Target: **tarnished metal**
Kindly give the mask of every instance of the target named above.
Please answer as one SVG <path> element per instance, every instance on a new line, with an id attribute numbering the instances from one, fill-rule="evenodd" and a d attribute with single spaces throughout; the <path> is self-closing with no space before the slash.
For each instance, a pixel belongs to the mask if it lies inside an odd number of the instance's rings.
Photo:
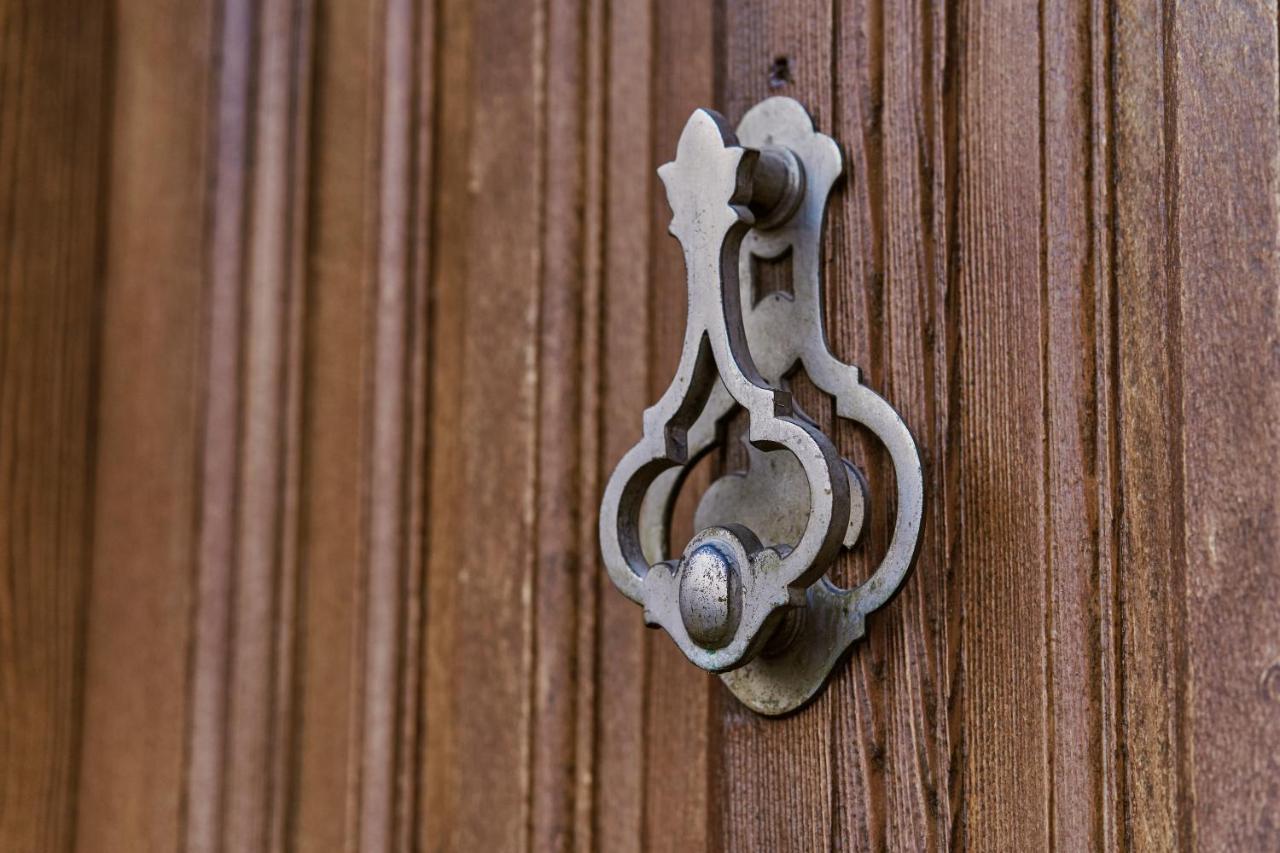
<path id="1" fill-rule="evenodd" d="M 699 109 L 685 125 L 674 162 L 659 169 L 674 214 L 670 229 L 684 247 L 690 307 L 680 364 L 666 394 L 644 414 L 644 438 L 621 459 L 605 490 L 599 532 L 605 564 L 615 585 L 644 608 L 646 624 L 663 627 L 692 662 L 723 677 L 740 701 L 765 714 L 792 711 L 816 694 L 849 644 L 864 634 L 865 616 L 885 603 L 902 582 L 915 555 L 923 505 L 921 468 L 912 436 L 891 406 L 860 382 L 859 370 L 830 354 L 823 329 L 820 243 L 827 198 L 843 168 L 839 149 L 830 138 L 815 131 L 805 109 L 789 98 L 770 98 L 748 112 L 734 136 L 717 114 Z M 829 439 L 791 401 L 785 377 L 801 366 L 815 386 L 834 397 L 838 417 L 861 423 L 885 445 L 895 470 L 897 509 L 891 542 L 872 577 L 853 590 L 841 589 L 823 577 L 837 553 L 856 544 L 863 524 L 867 490 L 856 468 L 838 456 Z M 667 558 L 671 506 L 688 469 L 716 443 L 719 422 L 738 405 L 746 409 L 749 469 L 717 480 L 702 498 L 694 519 L 699 531 L 677 561 Z M 779 258 L 790 255 L 793 293 L 770 293 L 757 300 L 752 257 Z"/>

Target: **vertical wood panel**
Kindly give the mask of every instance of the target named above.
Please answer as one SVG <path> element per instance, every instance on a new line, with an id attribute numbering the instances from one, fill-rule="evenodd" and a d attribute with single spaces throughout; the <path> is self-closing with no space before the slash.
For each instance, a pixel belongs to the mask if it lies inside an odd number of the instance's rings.
<path id="1" fill-rule="evenodd" d="M 590 845 L 598 826 L 595 808 L 596 648 L 594 603 L 600 578 L 594 534 L 598 481 L 599 334 L 604 83 L 603 6 L 597 2 L 531 3 L 514 17 L 508 7 L 447 7 L 442 19 L 444 44 L 468 49 L 443 56 L 441 115 L 470 140 L 466 146 L 441 139 L 440 191 L 465 214 L 435 230 L 439 254 L 434 282 L 437 325 L 436 400 L 452 401 L 433 427 L 433 453 L 427 699 L 426 842 L 444 848 L 530 845 L 540 850 Z M 492 229 L 500 223 L 505 238 L 495 243 Z"/>
<path id="2" fill-rule="evenodd" d="M 459 568 L 467 545 L 460 534 L 470 506 L 448 496 L 466 482 L 462 443 L 469 427 L 460 419 L 459 404 L 465 389 L 464 328 L 470 258 L 472 171 L 469 161 L 474 116 L 470 106 L 472 25 L 468 0 L 444 0 L 439 8 L 439 38 L 437 128 L 448 127 L 450 132 L 439 134 L 433 157 L 434 201 L 441 213 L 432 223 L 430 362 L 432 366 L 429 407 L 431 444 L 428 455 L 429 513 L 427 523 L 425 659 L 423 689 L 425 751 L 421 759 L 420 844 L 429 851 L 448 850 L 457 844 L 456 814 L 461 793 L 456 777 L 458 764 L 466 757 L 460 753 L 456 731 L 458 714 L 465 712 L 454 699 L 466 674 L 455 625 L 462 585 Z"/>
<path id="3" fill-rule="evenodd" d="M 643 409 L 649 404 L 651 241 L 656 224 L 655 177 L 652 171 L 653 119 L 654 10 L 650 0 L 619 0 L 609 3 L 604 224 L 604 275 L 602 283 L 601 400 L 601 463 L 604 476 L 639 437 Z M 599 601 L 595 668 L 591 674 L 596 683 L 596 745 L 594 786 L 595 836 L 601 849 L 625 852 L 642 850 L 644 809 L 646 660 L 648 633 L 636 616 L 634 604 L 618 595 L 602 568 L 595 579 Z"/>
<path id="4" fill-rule="evenodd" d="M 318 843 L 327 850 L 361 827 L 404 842 L 413 831 L 416 766 L 418 570 L 423 512 L 422 467 L 425 376 L 422 276 L 425 184 L 403 187 L 429 158 L 426 77 L 431 54 L 415 49 L 382 63 L 386 45 L 322 39 L 320 48 L 352 65 L 386 67 L 393 94 L 406 82 L 405 100 L 382 112 L 370 104 L 355 138 L 395 136 L 385 170 L 365 169 L 363 154 L 343 160 L 341 148 L 316 163 L 316 208 L 308 200 L 310 18 L 304 5 L 277 5 L 260 11 L 230 4 L 212 10 L 203 30 L 189 8 L 158 16 L 123 6 L 117 25 L 127 30 L 118 63 L 108 300 L 104 317 L 104 386 L 98 525 L 92 652 L 86 678 L 98 710 L 87 720 L 81 816 L 93 838 L 118 847 L 173 849 L 179 822 L 185 819 L 189 845 Z M 191 606 L 192 522 L 206 535 L 205 594 Z M 205 419 L 204 505 L 193 509 L 196 411 Z M 376 322 L 363 295 L 370 282 L 390 280 L 392 319 Z M 372 660 L 374 711 L 359 714 L 355 686 L 335 672 L 361 672 Z M 420 14 L 403 30 L 394 16 L 378 16 L 404 44 L 420 45 L 433 28 Z M 372 618 L 368 644 L 353 635 L 360 602 L 402 618 Z M 365 398 L 384 440 L 359 451 Z M 186 618 L 193 611 L 205 620 L 205 635 L 188 658 Z M 204 661 L 195 708 L 185 709 L 190 662 Z M 372 816 L 360 823 L 347 795 L 359 789 L 361 763 L 375 766 L 356 808 Z M 388 246 L 379 269 L 365 236 L 376 231 Z M 222 159 L 216 179 L 205 168 L 205 139 Z M 371 596 L 353 596 L 364 573 L 381 581 Z M 322 79 L 323 119 L 334 115 L 333 90 Z M 381 203 L 373 175 L 386 174 L 393 197 Z M 306 236 L 325 248 L 303 269 Z M 309 578 L 296 599 L 294 568 L 300 558 Z M 204 189 L 212 181 L 219 206 L 205 214 Z M 198 372 L 202 343 L 212 347 L 207 376 Z M 365 354 L 379 348 L 366 365 L 374 393 L 362 394 Z M 389 525 L 389 535 L 365 536 L 363 524 Z M 191 97 L 206 88 L 221 97 L 215 106 Z M 142 604 L 157 614 L 144 622 L 131 617 Z M 337 93 L 337 107 L 352 106 L 350 89 Z M 211 68 L 217 37 L 224 62 Z M 379 511 L 360 511 L 367 494 Z M 354 235 L 335 228 L 345 215 Z M 200 341 L 205 322 L 218 326 Z"/>
<path id="5" fill-rule="evenodd" d="M 1179 670 L 1185 630 L 1182 603 L 1185 569 L 1181 511 L 1180 324 L 1172 225 L 1177 198 L 1176 175 L 1167 159 L 1173 103 L 1169 99 L 1164 3 L 1118 6 L 1115 24 L 1115 260 L 1118 352 L 1120 489 L 1124 506 L 1119 543 L 1122 638 L 1122 687 L 1126 764 L 1123 792 L 1126 843 L 1140 850 L 1191 849 L 1184 822 L 1189 816 L 1185 771 L 1185 671 Z"/>
<path id="6" fill-rule="evenodd" d="M 942 22 L 929 10 L 844 3 L 833 15 L 824 3 L 733 8 L 727 28 L 729 101 L 734 117 L 770 93 L 797 96 L 814 113 L 820 127 L 843 141 L 848 157 L 845 181 L 830 210 L 828 286 L 829 335 L 836 353 L 863 366 L 865 380 L 891 397 L 922 436 L 925 451 L 945 429 L 945 410 L 930 421 L 943 353 L 944 335 L 926 335 L 931 326 L 943 327 L 941 312 L 942 254 L 935 245 L 942 220 L 931 199 L 944 180 L 939 156 Z M 944 628 L 947 576 L 940 538 L 925 542 L 914 578 L 899 600 L 871 620 L 869 639 L 858 645 L 851 668 L 838 674 L 829 693 L 790 720 L 762 721 L 732 703 L 726 711 L 726 774 L 734 778 L 726 798 L 734 815 L 724 825 L 726 835 L 746 848 L 877 847 L 888 843 L 906 850 L 938 845 L 948 834 L 948 805 L 939 802 L 948 767 L 946 703 L 948 636 Z M 842 450 L 867 468 L 879 506 L 891 500 L 892 479 L 879 449 L 849 428 L 835 433 Z M 843 559 L 836 575 L 851 583 L 863 577 L 888 540 L 889 513 L 874 513 L 866 552 Z M 795 784 L 779 791 L 754 782 L 796 762 L 805 769 Z M 805 404 L 830 429 L 830 405 L 815 398 Z M 926 536 L 941 534 L 941 526 L 926 528 Z M 941 473 L 933 466 L 932 495 Z"/>
<path id="7" fill-rule="evenodd" d="M 1191 812 L 1189 846 L 1199 849 L 1275 849 L 1280 846 L 1280 755 L 1274 747 L 1280 736 L 1280 566 L 1280 432 L 1274 416 L 1280 409 L 1280 86 L 1275 3 L 1244 2 L 1225 6 L 1196 2 L 1173 6 L 1174 78 L 1177 87 L 1173 150 L 1177 179 L 1177 280 L 1180 290 L 1181 403 L 1183 499 L 1186 618 L 1186 744 L 1194 763 Z"/>
<path id="8" fill-rule="evenodd" d="M 959 573 L 966 739 L 964 842 L 979 849 L 1048 848 L 1051 791 L 1046 649 L 1049 614 L 1045 539 L 1046 516 L 1043 384 L 1045 367 L 1044 306 L 1046 283 L 1042 280 L 1042 129 L 1040 27 L 1036 9 L 1025 4 L 971 4 L 961 12 L 958 55 L 963 83 L 957 106 L 960 140 L 957 186 L 958 367 L 961 382 L 956 439 L 964 462 L 959 473 L 958 548 L 952 568 Z"/>
<path id="9" fill-rule="evenodd" d="M 212 11 L 208 4 L 171 3 L 118 3 L 114 26 L 111 162 L 98 409 L 93 566 L 86 660 L 84 742 L 77 815 L 77 848 L 168 852 L 180 847 L 189 700 L 186 689 L 194 582 L 191 560 L 195 551 L 200 348 L 204 295 L 205 226 Z"/>
<path id="10" fill-rule="evenodd" d="M 596 556 L 595 522 L 599 488 L 599 307 L 602 195 L 603 3 L 552 0 L 547 11 L 546 56 L 546 157 L 543 211 L 539 372 L 536 606 L 534 644 L 532 847 L 547 850 L 588 849 L 593 842 L 591 818 L 594 717 L 594 593 L 601 569 Z"/>
<path id="11" fill-rule="evenodd" d="M 457 326 L 458 337 L 450 341 L 458 377 L 446 380 L 450 397 L 432 396 L 459 432 L 448 440 L 459 459 L 451 482 L 433 477 L 432 508 L 453 503 L 449 528 L 433 523 L 430 536 L 456 538 L 457 545 L 432 554 L 428 572 L 457 574 L 446 609 L 431 608 L 442 623 L 427 640 L 446 644 L 427 671 L 428 728 L 446 726 L 436 736 L 452 741 L 447 751 L 426 755 L 428 814 L 427 842 L 435 849 L 514 849 L 529 845 L 532 756 L 533 649 L 537 508 L 538 322 L 541 291 L 544 171 L 545 5 L 530 1 L 520 4 L 483 3 L 451 8 L 445 13 L 469 16 L 464 89 L 449 94 L 459 99 L 442 107 L 445 118 L 464 114 L 470 142 L 464 149 L 444 152 L 450 169 L 461 169 L 467 183 L 450 216 L 466 217 L 459 257 L 437 268 L 432 287 L 454 312 L 441 315 L 441 323 Z M 452 79 L 447 70 L 441 82 L 447 91 Z M 448 706 L 442 715 L 432 716 L 442 703 Z M 429 698 L 439 690 L 440 704 Z"/>
<path id="12" fill-rule="evenodd" d="M 1277 593 L 1274 582 L 1275 492 L 1276 431 L 1254 413 L 1274 408 L 1276 391 L 1276 24 L 1274 8 L 1241 4 L 1222 10 L 1150 4 L 1123 9 L 1116 23 L 1116 251 L 1124 524 L 1121 531 L 1126 840 L 1138 849 L 1263 848 L 1276 844 L 1274 760 L 1259 744 L 1268 741 L 1275 627 L 1268 627 Z"/>
<path id="13" fill-rule="evenodd" d="M 580 613 L 577 581 L 584 562 L 579 551 L 580 517 L 591 511 L 580 496 L 584 435 L 592 426 L 581 421 L 583 401 L 593 392 L 576 381 L 583 364 L 582 357 L 585 215 L 584 209 L 586 140 L 584 10 L 573 0 L 551 0 L 546 11 L 545 170 L 541 207 L 543 221 L 540 304 L 538 308 L 538 367 L 536 539 L 537 555 L 534 570 L 534 655 L 531 746 L 532 849 L 567 850 L 573 841 L 575 780 L 576 628 Z"/>
<path id="14" fill-rule="evenodd" d="M 102 250 L 110 28 L 104 11 L 38 3 L 0 3 L 0 299 L 0 756 L 0 849 L 67 849 L 73 841 L 83 692 L 84 618 L 91 552 L 95 367 Z"/>
<path id="15" fill-rule="evenodd" d="M 838 681 L 842 703 L 856 710 L 856 725 L 837 709 L 833 713 L 838 753 L 836 823 L 839 847 L 888 845 L 897 849 L 936 849 L 949 847 L 959 782 L 951 761 L 963 734 L 953 730 L 952 712 L 958 707 L 953 681 L 958 662 L 957 576 L 951 570 L 956 461 L 946 449 L 954 411 L 951 238 L 948 228 L 955 180 L 954 151 L 945 135 L 955 101 L 943 101 L 944 83 L 955 84 L 946 38 L 954 8 L 849 3 L 839 5 L 834 123 L 838 137 L 849 140 L 850 161 L 844 197 L 835 212 L 827 302 L 834 350 L 864 367 L 863 379 L 890 399 L 912 429 L 923 454 L 928 504 L 915 570 L 896 601 L 869 620 L 867 639 L 858 648 L 850 676 Z M 873 499 L 878 505 L 863 558 L 845 578 L 866 578 L 866 558 L 877 559 L 888 544 L 893 477 L 881 450 L 873 443 L 856 456 L 868 471 Z"/>
<path id="16" fill-rule="evenodd" d="M 376 82 L 379 39 L 372 36 L 380 21 L 365 2 L 326 3 L 316 12 L 313 134 L 321 141 L 311 153 L 305 333 L 306 370 L 303 426 L 304 460 L 301 523 L 299 598 L 302 609 L 299 640 L 295 787 L 291 804 L 292 837 L 300 850 L 321 853 L 341 848 L 355 827 L 360 735 L 360 607 L 365 598 L 357 595 L 361 583 L 365 492 L 362 477 L 370 457 L 366 449 L 368 394 L 365 380 L 375 245 L 375 159 L 370 148 L 379 142 Z"/>
<path id="17" fill-rule="evenodd" d="M 532 848 L 543 850 L 562 850 L 590 845 L 592 695 L 593 593 L 600 570 L 595 542 L 598 466 L 596 443 L 599 413 L 599 382 L 593 379 L 599 358 L 598 315 L 602 92 L 601 3 L 553 0 L 547 8 L 545 121 L 541 301 L 539 308 L 537 530 L 532 737 Z"/>
<path id="18" fill-rule="evenodd" d="M 1059 849 L 1098 849 L 1115 842 L 1115 799 L 1106 777 L 1114 774 L 1114 694 L 1107 689 L 1114 681 L 1110 608 L 1110 506 L 1100 500 L 1112 490 L 1108 433 L 1099 433 L 1100 416 L 1110 411 L 1107 396 L 1112 377 L 1104 321 L 1110 308 L 1105 272 L 1095 240 L 1105 237 L 1108 174 L 1095 171 L 1106 162 L 1107 127 L 1096 122 L 1107 113 L 1092 110 L 1096 101 L 1106 107 L 1107 86 L 1093 76 L 1098 50 L 1106 36 L 1088 3 L 1046 3 L 1043 13 L 1044 252 L 1045 403 L 1048 597 L 1051 807 L 1049 816 L 1053 843 Z"/>
<path id="19" fill-rule="evenodd" d="M 883 227 L 883 332 L 868 332 L 882 350 L 869 356 L 882 370 L 871 379 L 902 414 L 921 444 L 931 501 L 912 579 L 897 601 L 873 619 L 869 642 L 885 648 L 885 675 L 880 695 L 887 726 L 885 818 L 892 846 L 901 849 L 942 849 L 953 845 L 954 796 L 947 796 L 956 747 L 964 738 L 950 726 L 948 711 L 954 699 L 952 678 L 960 641 L 956 610 L 959 598 L 948 560 L 955 533 L 949 522 L 954 457 L 944 451 L 954 415 L 952 343 L 957 331 L 948 324 L 949 285 L 948 194 L 956 179 L 943 144 L 948 105 L 943 103 L 946 33 L 954 7 L 903 7 L 886 3 L 884 15 L 882 135 Z M 880 464 L 878 501 L 888 502 L 893 483 L 888 467 Z M 884 549 L 891 529 L 886 518 L 876 540 Z M 870 173 L 858 194 L 876 194 Z"/>

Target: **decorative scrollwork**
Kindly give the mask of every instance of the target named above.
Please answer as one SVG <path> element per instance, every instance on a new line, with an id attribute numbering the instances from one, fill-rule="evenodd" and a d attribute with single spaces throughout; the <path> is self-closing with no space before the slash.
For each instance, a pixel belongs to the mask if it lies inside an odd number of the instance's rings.
<path id="1" fill-rule="evenodd" d="M 752 108 L 740 126 L 741 144 L 716 113 L 700 109 L 690 117 L 678 143 L 676 160 L 659 169 L 673 213 L 670 230 L 683 247 L 687 271 L 689 311 L 680 363 L 667 392 L 644 415 L 644 436 L 620 461 L 607 486 L 601 509 L 600 536 L 604 562 L 616 586 L 645 609 L 645 622 L 664 628 L 693 663 L 721 674 L 740 700 L 765 713 L 784 713 L 813 697 L 845 649 L 864 632 L 864 617 L 887 601 L 905 578 L 915 554 L 923 505 L 923 480 L 916 446 L 904 423 L 888 403 L 861 383 L 858 367 L 842 363 L 829 352 L 823 330 L 820 240 L 828 195 L 842 172 L 842 155 L 832 139 L 816 131 L 804 108 L 789 98 L 771 98 Z M 792 402 L 784 378 L 801 366 L 817 387 L 835 398 L 837 416 L 862 424 L 884 444 L 894 465 L 898 500 L 891 544 L 872 577 L 853 590 L 842 590 L 822 577 L 842 547 L 853 547 L 864 520 L 865 485 L 854 467 L 840 458 L 828 438 Z M 716 441 L 718 425 L 738 405 L 747 411 L 750 471 L 722 478 L 704 495 L 695 519 L 700 531 L 675 561 L 666 555 L 670 509 L 685 473 Z M 794 291 L 755 298 L 751 257 L 774 258 L 790 253 Z"/>

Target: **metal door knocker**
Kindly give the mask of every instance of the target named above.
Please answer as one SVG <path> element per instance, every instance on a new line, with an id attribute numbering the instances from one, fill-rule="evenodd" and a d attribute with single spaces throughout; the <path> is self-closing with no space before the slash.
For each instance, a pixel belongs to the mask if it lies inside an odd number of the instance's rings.
<path id="1" fill-rule="evenodd" d="M 816 131 L 805 109 L 792 99 L 775 96 L 749 110 L 735 134 L 717 113 L 695 110 L 679 138 L 676 159 L 659 169 L 673 215 L 669 231 L 681 242 L 687 267 L 688 317 L 679 367 L 662 399 L 644 412 L 642 439 L 620 460 L 603 493 L 599 531 L 604 562 L 617 589 L 644 608 L 645 624 L 663 627 L 691 662 L 720 676 L 742 703 L 766 715 L 795 711 L 818 693 L 841 656 L 865 631 L 865 616 L 885 604 L 902 582 L 914 560 L 923 509 L 922 470 L 913 437 L 892 406 L 860 382 L 859 368 L 838 361 L 828 350 L 823 326 L 820 240 L 828 195 L 844 168 L 834 140 Z M 872 576 L 854 589 L 841 589 L 824 576 L 841 550 L 856 545 L 863 527 L 866 486 L 856 467 L 842 459 L 827 436 L 792 403 L 785 377 L 801 365 L 815 386 L 835 398 L 837 417 L 862 424 L 885 446 L 895 470 L 897 505 L 890 545 Z M 703 495 L 695 513 L 696 534 L 676 560 L 666 554 L 672 506 L 686 472 L 716 443 L 718 423 L 738 405 L 748 412 L 749 470 L 720 477 Z M 752 257 L 777 258 L 791 252 L 792 292 L 755 297 Z"/>

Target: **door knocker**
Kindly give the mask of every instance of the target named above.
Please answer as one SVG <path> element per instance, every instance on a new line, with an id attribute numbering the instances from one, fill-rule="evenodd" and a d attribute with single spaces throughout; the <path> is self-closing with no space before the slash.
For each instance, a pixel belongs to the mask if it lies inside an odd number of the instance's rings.
<path id="1" fill-rule="evenodd" d="M 683 128 L 675 160 L 659 168 L 673 214 L 669 230 L 682 244 L 687 273 L 688 315 L 681 357 L 674 379 L 659 401 L 643 413 L 643 437 L 618 463 L 603 494 L 599 532 L 604 563 L 617 589 L 644 608 L 645 624 L 662 627 L 692 663 L 717 674 L 744 704 L 769 716 L 794 711 L 816 695 L 843 654 L 865 631 L 865 617 L 888 601 L 907 574 L 915 555 L 923 508 L 922 469 L 914 440 L 896 410 L 861 382 L 859 368 L 838 361 L 828 349 L 823 325 L 820 239 L 828 196 L 844 167 L 840 150 L 831 138 L 816 131 L 805 109 L 793 99 L 774 96 L 747 112 L 735 133 L 712 110 L 696 110 Z M 827 436 L 793 404 L 784 379 L 799 364 L 815 386 L 835 399 L 837 417 L 861 424 L 883 444 L 894 466 L 897 503 L 891 542 L 872 576 L 854 589 L 841 589 L 824 576 L 842 549 L 854 547 L 862 530 L 868 496 L 859 470 L 840 456 Z M 718 423 L 739 405 L 746 411 L 749 469 L 717 479 L 702 497 L 695 513 L 696 534 L 675 560 L 667 554 L 672 504 L 688 469 L 716 443 Z M 791 252 L 792 292 L 755 297 L 752 257 L 777 258 Z"/>

